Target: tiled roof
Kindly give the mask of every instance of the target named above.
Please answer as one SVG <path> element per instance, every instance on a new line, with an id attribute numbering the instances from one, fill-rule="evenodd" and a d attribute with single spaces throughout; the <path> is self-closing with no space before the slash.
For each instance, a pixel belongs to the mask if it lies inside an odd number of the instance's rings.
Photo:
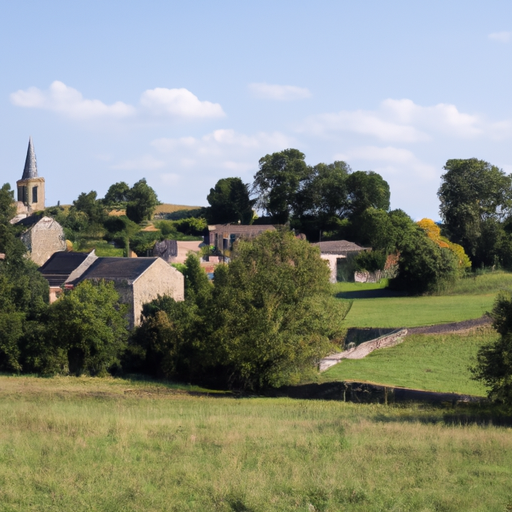
<path id="1" fill-rule="evenodd" d="M 118 258 L 113 257 L 109 258 L 99 258 L 77 279 L 70 283 L 75 285 L 84 280 L 89 279 L 124 280 L 131 284 L 153 264 L 158 259 L 153 257 L 135 258 Z"/>
<path id="2" fill-rule="evenodd" d="M 62 285 L 73 271 L 88 257 L 89 253 L 73 252 L 66 252 L 63 251 L 55 253 L 38 269 L 49 283 L 53 287 Z"/>
<path id="3" fill-rule="evenodd" d="M 343 254 L 349 252 L 358 252 L 367 249 L 356 244 L 345 240 L 340 240 L 336 241 L 328 241 L 320 242 L 312 244 L 312 245 L 320 247 L 321 253 L 326 254 Z"/>

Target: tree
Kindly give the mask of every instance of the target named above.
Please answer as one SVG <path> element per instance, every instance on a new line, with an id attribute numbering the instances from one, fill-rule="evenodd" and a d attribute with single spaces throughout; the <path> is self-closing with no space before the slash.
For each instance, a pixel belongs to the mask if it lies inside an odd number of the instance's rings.
<path id="1" fill-rule="evenodd" d="M 88 193 L 81 193 L 77 199 L 73 203 L 72 210 L 76 212 L 81 212 L 87 215 L 90 224 L 102 224 L 106 218 L 106 211 L 101 201 L 97 199 L 97 194 L 94 190 Z"/>
<path id="2" fill-rule="evenodd" d="M 500 293 L 497 297 L 491 315 L 493 322 L 493 326 L 500 335 L 499 339 L 483 346 L 478 351 L 476 365 L 470 369 L 474 379 L 482 381 L 488 388 L 488 395 L 491 400 L 512 406 L 512 298 L 511 294 Z"/>
<path id="3" fill-rule="evenodd" d="M 127 306 L 120 303 L 119 296 L 112 282 L 101 281 L 97 283 L 84 281 L 74 289 L 65 293 L 59 300 L 52 304 L 49 311 L 48 328 L 48 342 L 56 352 L 61 351 L 65 356 L 64 364 L 68 366 L 70 373 L 74 375 L 86 374 L 93 375 L 103 375 L 113 366 L 119 362 L 119 358 L 125 348 L 128 335 L 127 327 L 128 323 L 126 316 Z"/>
<path id="4" fill-rule="evenodd" d="M 308 177 L 309 169 L 305 162 L 305 155 L 296 149 L 287 149 L 280 152 L 269 154 L 259 160 L 259 170 L 254 177 L 253 191 L 257 196 L 257 205 L 268 213 L 274 223 L 285 224 L 289 219 L 293 211 L 297 192 L 302 181 Z"/>
<path id="5" fill-rule="evenodd" d="M 347 179 L 351 171 L 349 166 L 344 161 L 336 161 L 331 164 L 320 163 L 309 169 L 309 173 L 297 191 L 293 203 L 295 219 L 294 227 L 298 227 L 303 232 L 307 233 L 309 239 L 316 239 L 321 231 L 330 230 L 336 227 L 340 218 L 345 216 L 347 205 Z"/>
<path id="6" fill-rule="evenodd" d="M 139 223 L 145 220 L 150 220 L 158 203 L 157 195 L 153 189 L 149 186 L 144 178 L 135 183 L 134 185 L 130 190 L 128 196 L 128 203 L 126 209 L 126 214 L 129 219 L 137 223 Z"/>
<path id="7" fill-rule="evenodd" d="M 457 244 L 450 242 L 447 237 L 441 236 L 441 228 L 431 219 L 425 218 L 417 222 L 418 226 L 425 232 L 429 239 L 436 243 L 439 247 L 448 249 L 453 253 L 456 258 L 458 268 L 461 275 L 463 275 L 466 270 L 471 267 L 471 262 L 469 258 L 466 254 L 463 247 Z"/>
<path id="8" fill-rule="evenodd" d="M 110 186 L 103 200 L 103 203 L 108 206 L 121 205 L 127 202 L 128 200 L 130 188 L 127 183 L 122 181 L 114 184 Z"/>
<path id="9" fill-rule="evenodd" d="M 454 242 L 460 244 L 470 256 L 475 257 L 481 244 L 482 233 L 485 223 L 491 219 L 500 222 L 512 212 L 512 178 L 497 167 L 476 158 L 448 160 L 443 168 L 446 172 L 442 177 L 443 181 L 437 195 L 441 201 L 440 212 L 450 239 Z"/>
<path id="10" fill-rule="evenodd" d="M 363 213 L 367 208 L 373 208 L 388 211 L 390 206 L 390 191 L 388 183 L 377 173 L 370 171 L 356 171 L 348 176 L 347 181 L 348 200 L 347 201 L 347 216 L 352 219 L 357 217 Z"/>
<path id="11" fill-rule="evenodd" d="M 329 282 L 329 269 L 321 258 L 317 248 L 285 231 L 269 231 L 252 240 L 237 242 L 234 257 L 229 266 L 220 266 L 216 269 L 213 302 L 215 306 L 213 318 L 216 326 L 211 338 L 217 345 L 218 362 L 222 363 L 232 386 L 257 390 L 267 386 L 276 386 L 297 381 L 300 375 L 312 371 L 316 363 L 339 343 L 344 304 L 332 298 Z"/>
<path id="12" fill-rule="evenodd" d="M 420 294 L 437 293 L 451 286 L 458 277 L 458 262 L 453 252 L 446 248 L 439 247 L 436 243 L 429 239 L 418 226 L 414 231 L 409 232 L 408 236 L 401 244 L 398 265 L 398 275 L 391 283 L 393 287 L 406 290 L 409 294 Z"/>
<path id="13" fill-rule="evenodd" d="M 251 224 L 253 217 L 253 207 L 256 201 L 250 199 L 249 195 L 248 186 L 242 182 L 241 178 L 226 178 L 218 181 L 214 188 L 210 189 L 207 199 L 210 205 L 206 213 L 207 219 L 210 224 L 221 224 L 232 223 Z"/>

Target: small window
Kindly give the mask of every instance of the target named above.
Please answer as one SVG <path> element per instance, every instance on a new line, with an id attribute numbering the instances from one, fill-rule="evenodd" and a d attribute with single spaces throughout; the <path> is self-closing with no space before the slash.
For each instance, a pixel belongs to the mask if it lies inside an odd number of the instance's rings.
<path id="1" fill-rule="evenodd" d="M 24 203 L 25 205 L 26 201 L 26 187 L 22 186 L 19 186 L 18 189 L 18 200 Z"/>
<path id="2" fill-rule="evenodd" d="M 37 203 L 38 201 L 38 187 L 36 186 L 32 188 L 32 203 Z"/>

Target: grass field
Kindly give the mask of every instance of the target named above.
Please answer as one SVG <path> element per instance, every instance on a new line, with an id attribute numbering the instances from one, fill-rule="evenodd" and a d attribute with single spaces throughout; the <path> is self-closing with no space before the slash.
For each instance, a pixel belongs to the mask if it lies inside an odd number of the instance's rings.
<path id="1" fill-rule="evenodd" d="M 344 300 L 353 300 L 353 304 L 344 324 L 348 327 L 413 327 L 455 322 L 481 317 L 485 313 L 491 310 L 497 293 L 501 291 L 512 291 L 512 273 L 496 272 L 460 279 L 449 293 L 444 295 L 411 297 L 403 296 L 385 288 L 387 281 L 375 284 L 369 283 L 338 283 L 332 287 L 334 294 Z"/>
<path id="2" fill-rule="evenodd" d="M 512 429 L 454 422 L 458 410 L 374 405 L 282 399 L 246 399 L 195 397 L 158 385 L 118 380 L 61 378 L 0 377 L 0 509 L 7 511 L 181 511 L 261 512 L 266 511 L 454 511 L 504 512 L 512 507 Z"/>
<path id="3" fill-rule="evenodd" d="M 451 392 L 481 396 L 486 396 L 486 391 L 482 383 L 471 380 L 468 367 L 474 363 L 477 351 L 481 345 L 496 339 L 497 335 L 491 327 L 464 334 L 429 335 L 420 334 L 407 337 L 399 346 L 374 351 L 362 360 L 345 360 L 321 374 L 321 381 L 344 380 L 364 381 L 387 385 L 442 392 Z"/>
<path id="4" fill-rule="evenodd" d="M 345 321 L 345 327 L 413 327 L 455 322 L 477 318 L 491 310 L 496 294 L 489 293 L 484 295 L 436 296 L 402 297 L 394 297 L 363 299 L 355 299 Z"/>

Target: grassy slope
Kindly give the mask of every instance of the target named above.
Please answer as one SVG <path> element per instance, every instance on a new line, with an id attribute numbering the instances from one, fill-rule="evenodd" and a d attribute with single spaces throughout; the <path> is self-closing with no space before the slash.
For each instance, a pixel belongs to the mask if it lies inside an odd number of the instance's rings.
<path id="1" fill-rule="evenodd" d="M 393 296 L 376 298 L 354 299 L 353 305 L 346 319 L 345 326 L 350 327 L 413 327 L 454 322 L 477 318 L 491 310 L 497 293 L 501 291 L 512 291 L 512 274 L 499 272 L 460 280 L 449 294 L 440 296 L 400 297 Z M 334 289 L 336 294 L 348 297 L 352 294 L 383 292 L 381 285 L 354 283 L 338 283 Z"/>
<path id="2" fill-rule="evenodd" d="M 400 511 L 502 511 L 512 504 L 512 431 L 506 428 L 467 426 L 443 422 L 443 410 L 281 399 L 252 399 L 202 398 L 171 394 L 162 386 L 100 379 L 47 379 L 0 377 L 0 500 L 2 510 L 17 511 L 206 511 Z"/>
<path id="3" fill-rule="evenodd" d="M 481 383 L 470 380 L 469 366 L 473 364 L 479 347 L 497 337 L 492 329 L 489 328 L 466 334 L 436 335 L 413 335 L 405 339 L 403 343 L 392 348 L 377 350 L 361 360 L 345 360 L 321 374 L 321 381 L 346 380 L 365 381 L 388 385 L 443 392 L 452 392 L 484 396 L 486 395 L 485 388 Z"/>
<path id="4" fill-rule="evenodd" d="M 346 318 L 345 327 L 412 327 L 456 322 L 480 317 L 492 308 L 496 293 L 483 295 L 439 296 L 395 297 L 354 300 L 352 307 Z"/>

